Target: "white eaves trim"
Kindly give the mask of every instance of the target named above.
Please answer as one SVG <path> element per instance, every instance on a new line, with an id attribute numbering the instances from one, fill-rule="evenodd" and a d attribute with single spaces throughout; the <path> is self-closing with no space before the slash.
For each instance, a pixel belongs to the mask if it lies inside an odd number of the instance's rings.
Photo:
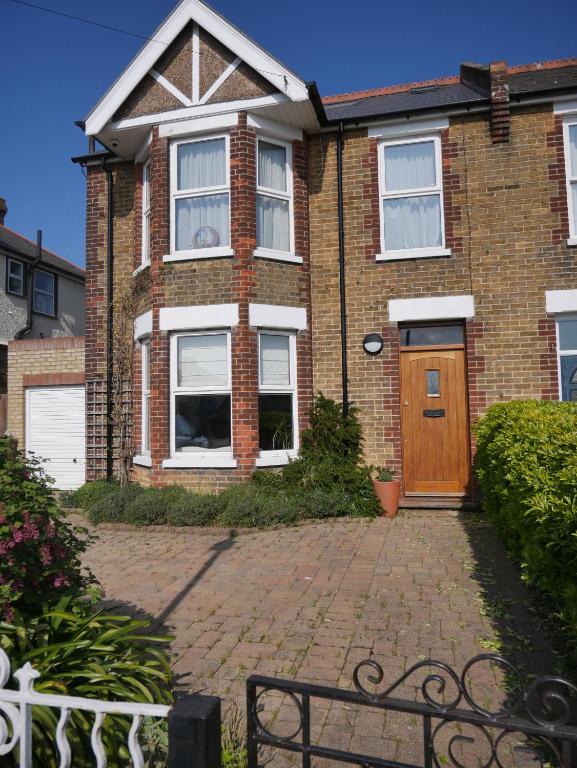
<path id="1" fill-rule="evenodd" d="M 303 131 L 298 128 L 280 123 L 270 119 L 252 114 L 247 115 L 247 125 L 254 127 L 259 131 L 264 133 L 268 136 L 290 142 L 298 140 L 303 141 Z"/>
<path id="2" fill-rule="evenodd" d="M 164 331 L 216 328 L 229 328 L 238 325 L 239 319 L 238 304 L 222 304 L 218 305 L 191 306 L 164 308 L 160 308 L 159 330 Z"/>
<path id="3" fill-rule="evenodd" d="M 236 126 L 238 123 L 238 113 L 227 113 L 193 119 L 178 120 L 168 123 L 159 126 L 159 136 L 171 138 L 221 130 Z"/>
<path id="4" fill-rule="evenodd" d="M 575 99 L 565 101 L 555 101 L 553 105 L 553 113 L 558 115 L 569 114 L 573 114 L 577 113 L 577 100 Z"/>
<path id="5" fill-rule="evenodd" d="M 135 319 L 134 324 L 134 339 L 137 340 L 151 335 L 152 331 L 152 311 L 150 310 Z"/>
<path id="6" fill-rule="evenodd" d="M 141 164 L 145 162 L 148 158 L 150 154 L 150 147 L 152 140 L 152 129 L 147 134 L 146 138 L 142 143 L 139 149 L 136 151 L 134 161 L 137 164 Z"/>
<path id="7" fill-rule="evenodd" d="M 577 289 L 571 289 L 567 290 L 545 291 L 546 305 L 546 312 L 549 314 L 557 314 L 571 312 L 577 312 Z"/>
<path id="8" fill-rule="evenodd" d="M 431 320 L 460 319 L 469 319 L 475 316 L 475 306 L 474 295 L 462 295 L 460 296 L 432 297 L 423 298 L 390 300 L 388 304 L 389 314 L 389 321 L 394 322 Z"/>
<path id="9" fill-rule="evenodd" d="M 306 308 L 302 308 L 259 304 L 249 304 L 249 325 L 253 327 L 261 327 L 273 329 L 305 330 L 307 326 Z"/>
<path id="10" fill-rule="evenodd" d="M 86 135 L 96 135 L 110 120 L 116 111 L 140 81 L 154 65 L 160 56 L 184 28 L 188 22 L 192 21 L 217 39 L 244 62 L 259 73 L 292 101 L 299 101 L 309 99 L 306 84 L 300 78 L 231 24 L 219 14 L 200 0 L 181 0 L 124 71 L 86 117 Z"/>
<path id="11" fill-rule="evenodd" d="M 389 122 L 379 125 L 372 126 L 368 128 L 368 134 L 369 138 L 373 137 L 380 138 L 389 138 L 417 134 L 428 133 L 445 129 L 449 127 L 449 119 L 445 116 L 432 119 L 412 119 L 394 122 Z"/>

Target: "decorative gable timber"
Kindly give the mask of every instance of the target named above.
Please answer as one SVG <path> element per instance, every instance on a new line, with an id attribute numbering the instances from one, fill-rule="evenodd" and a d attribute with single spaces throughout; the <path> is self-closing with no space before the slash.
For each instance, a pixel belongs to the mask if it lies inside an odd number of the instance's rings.
<path id="1" fill-rule="evenodd" d="M 130 118 L 143 118 L 157 113 L 172 112 L 182 107 L 197 106 L 235 100 L 276 97 L 295 102 L 309 100 L 306 84 L 297 76 L 200 0 L 182 0 L 86 118 L 86 134 L 97 135 L 109 122 Z"/>

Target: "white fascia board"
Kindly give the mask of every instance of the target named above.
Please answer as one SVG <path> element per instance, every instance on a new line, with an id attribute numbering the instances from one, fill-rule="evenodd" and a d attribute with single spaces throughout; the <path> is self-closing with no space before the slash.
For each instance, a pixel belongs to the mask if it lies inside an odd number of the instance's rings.
<path id="1" fill-rule="evenodd" d="M 280 93 L 269 96 L 211 104 L 201 104 L 190 107 L 183 107 L 175 110 L 132 118 L 128 118 L 109 124 L 113 130 L 120 130 L 149 125 L 157 125 L 181 119 L 202 117 L 232 112 L 254 108 L 268 107 L 289 102 L 288 98 Z"/>
<path id="2" fill-rule="evenodd" d="M 575 115 L 577 112 L 577 99 L 573 98 L 573 99 L 565 101 L 560 100 L 556 100 L 553 105 L 553 113 L 560 115 L 567 114 L 571 114 Z"/>
<path id="3" fill-rule="evenodd" d="M 307 329 L 307 324 L 306 309 L 304 308 L 259 304 L 249 304 L 249 325 L 253 327 L 262 327 L 274 329 L 303 330 Z"/>
<path id="4" fill-rule="evenodd" d="M 144 337 L 152 335 L 152 311 L 150 310 L 135 319 L 134 324 L 134 339 L 138 340 Z"/>
<path id="5" fill-rule="evenodd" d="M 152 130 L 148 131 L 148 132 L 146 137 L 135 154 L 134 162 L 138 164 L 144 163 L 149 157 L 150 153 L 150 147 L 152 140 Z"/>
<path id="6" fill-rule="evenodd" d="M 187 330 L 217 328 L 229 328 L 238 325 L 239 319 L 238 304 L 221 304 L 219 305 L 189 306 L 182 307 L 160 308 L 160 314 L 159 327 L 161 331 Z"/>
<path id="7" fill-rule="evenodd" d="M 545 291 L 546 303 L 546 312 L 549 314 L 555 314 L 573 312 L 577 312 L 577 289 L 571 289 L 567 290 Z"/>
<path id="8" fill-rule="evenodd" d="M 373 137 L 382 138 L 389 138 L 408 135 L 428 133 L 442 130 L 449 127 L 449 118 L 445 116 L 441 116 L 436 118 L 420 119 L 406 119 L 402 121 L 389 122 L 368 127 L 368 134 L 369 138 Z"/>
<path id="9" fill-rule="evenodd" d="M 97 134 L 105 125 L 140 81 L 148 72 L 189 21 L 193 21 L 213 36 L 276 87 L 292 101 L 308 100 L 308 93 L 305 82 L 237 29 L 219 14 L 199 0 L 182 0 L 153 34 L 150 39 L 90 112 L 85 121 L 86 125 L 85 131 L 87 135 Z"/>
<path id="10" fill-rule="evenodd" d="M 238 113 L 234 112 L 190 119 L 173 121 L 159 126 L 159 137 L 175 137 L 184 136 L 226 129 L 238 125 Z"/>
<path id="11" fill-rule="evenodd" d="M 273 120 L 260 116 L 249 114 L 247 117 L 247 124 L 255 128 L 268 136 L 290 142 L 303 140 L 303 131 L 293 126 L 283 124 Z"/>
<path id="12" fill-rule="evenodd" d="M 432 297 L 422 298 L 390 300 L 388 304 L 389 314 L 389 321 L 394 322 L 429 320 L 462 319 L 469 319 L 475 316 L 475 308 L 474 295 L 462 295 L 460 296 Z"/>

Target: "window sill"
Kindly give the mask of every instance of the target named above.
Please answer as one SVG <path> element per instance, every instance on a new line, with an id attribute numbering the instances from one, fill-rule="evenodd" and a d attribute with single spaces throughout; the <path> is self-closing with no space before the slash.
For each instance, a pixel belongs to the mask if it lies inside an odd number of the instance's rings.
<path id="1" fill-rule="evenodd" d="M 382 253 L 376 255 L 376 262 L 387 261 L 393 261 L 407 259 L 427 258 L 444 257 L 451 256 L 451 250 L 446 248 L 418 248 L 412 249 L 390 251 Z"/>
<path id="2" fill-rule="evenodd" d="M 133 464 L 146 467 L 152 467 L 152 462 L 150 455 L 135 455 L 133 458 Z"/>
<path id="3" fill-rule="evenodd" d="M 288 464 L 290 460 L 296 458 L 298 454 L 298 450 L 290 449 L 292 450 L 276 451 L 269 451 L 261 452 L 255 463 L 256 467 L 282 466 Z"/>
<path id="4" fill-rule="evenodd" d="M 183 251 L 179 251 L 169 254 L 163 256 L 163 262 L 183 261 L 228 257 L 234 257 L 234 250 L 228 246 L 225 247 L 209 248 Z"/>
<path id="5" fill-rule="evenodd" d="M 281 251 L 263 248 L 256 248 L 253 252 L 254 258 L 266 259 L 270 260 L 301 264 L 304 262 L 302 257 L 290 252 Z"/>
<path id="6" fill-rule="evenodd" d="M 573 247 L 577 246 L 577 237 L 569 237 L 571 238 L 567 239 L 567 246 L 572 247 Z"/>
<path id="7" fill-rule="evenodd" d="M 162 464 L 163 469 L 172 468 L 237 468 L 237 461 L 231 455 L 195 454 L 190 454 L 183 457 L 165 459 Z"/>
<path id="8" fill-rule="evenodd" d="M 145 270 L 150 268 L 150 263 L 145 263 L 147 264 L 140 264 L 133 272 L 133 277 L 137 275 Z"/>

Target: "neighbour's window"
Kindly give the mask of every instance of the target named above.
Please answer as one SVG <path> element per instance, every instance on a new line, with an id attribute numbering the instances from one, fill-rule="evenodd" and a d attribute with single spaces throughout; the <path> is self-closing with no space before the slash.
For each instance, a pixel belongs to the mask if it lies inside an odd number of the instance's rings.
<path id="1" fill-rule="evenodd" d="M 150 160 L 143 165 L 142 178 L 142 246 L 141 263 L 143 267 L 150 265 L 150 218 L 151 214 L 150 199 Z"/>
<path id="2" fill-rule="evenodd" d="M 172 171 L 171 175 L 172 197 L 172 240 L 173 252 L 207 252 L 201 255 L 210 255 L 210 250 L 230 246 L 229 181 L 228 156 L 228 136 L 221 136 L 175 143 L 172 148 Z"/>
<path id="3" fill-rule="evenodd" d="M 150 455 L 150 340 L 146 339 L 141 342 L 141 363 L 142 367 L 141 371 L 142 385 L 142 429 L 141 433 L 142 437 L 142 454 L 146 455 Z"/>
<path id="4" fill-rule="evenodd" d="M 172 371 L 172 418 L 173 454 L 179 456 L 192 453 L 232 452 L 231 415 L 230 338 L 229 331 L 198 334 L 179 334 L 173 338 Z"/>
<path id="5" fill-rule="evenodd" d="M 567 317 L 559 316 L 557 320 L 558 356 L 558 360 L 560 379 L 560 399 L 568 401 L 577 401 L 577 317 Z"/>
<path id="6" fill-rule="evenodd" d="M 296 420 L 295 394 L 296 390 L 295 363 L 295 335 L 286 333 L 262 332 L 259 336 L 259 445 L 261 452 L 290 450 L 295 448 Z"/>
<path id="7" fill-rule="evenodd" d="M 570 238 L 577 239 L 577 122 L 565 124 L 564 129 L 566 169 L 567 188 L 570 229 Z"/>
<path id="8" fill-rule="evenodd" d="M 24 296 L 25 292 L 25 269 L 23 263 L 12 259 L 7 259 L 7 273 L 6 288 L 7 292 L 20 296 Z"/>
<path id="9" fill-rule="evenodd" d="M 398 254 L 401 259 L 406 251 L 422 251 L 422 255 L 427 255 L 426 249 L 440 249 L 444 247 L 444 233 L 440 136 L 400 141 L 383 142 L 380 146 L 381 237 L 383 254 Z"/>
<path id="10" fill-rule="evenodd" d="M 53 316 L 55 315 L 55 276 L 51 273 L 46 272 L 35 268 L 33 275 L 33 310 L 38 313 Z"/>
<path id="11" fill-rule="evenodd" d="M 258 139 L 257 144 L 257 248 L 266 250 L 288 252 L 292 251 L 292 190 L 291 145 L 280 142 Z"/>

